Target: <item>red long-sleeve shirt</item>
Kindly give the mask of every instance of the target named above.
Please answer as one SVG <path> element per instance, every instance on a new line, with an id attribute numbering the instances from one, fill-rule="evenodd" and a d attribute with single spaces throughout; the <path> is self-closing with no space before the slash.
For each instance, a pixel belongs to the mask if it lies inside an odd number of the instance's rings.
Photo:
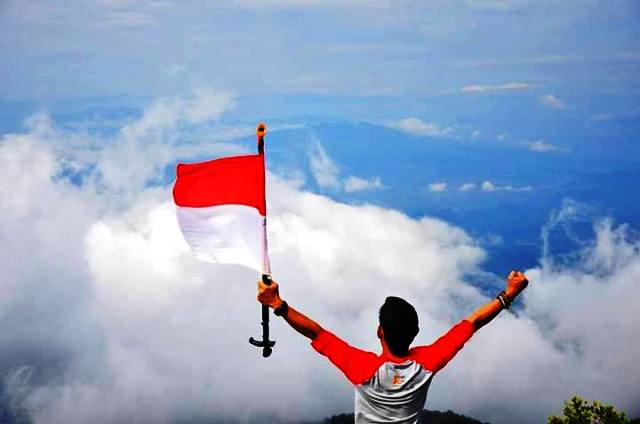
<path id="1" fill-rule="evenodd" d="M 433 376 L 449 362 L 470 338 L 474 332 L 474 326 L 468 321 L 462 320 L 431 345 L 415 347 L 409 350 L 408 356 L 401 358 L 392 358 L 355 348 L 328 331 L 321 332 L 312 342 L 312 347 L 327 358 L 338 368 L 356 388 L 355 411 L 356 424 L 373 422 L 416 423 L 425 404 L 429 386 Z"/>

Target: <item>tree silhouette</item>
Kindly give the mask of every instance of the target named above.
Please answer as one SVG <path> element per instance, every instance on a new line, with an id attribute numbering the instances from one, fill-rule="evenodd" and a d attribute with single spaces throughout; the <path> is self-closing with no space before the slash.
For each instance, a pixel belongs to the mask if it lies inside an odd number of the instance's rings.
<path id="1" fill-rule="evenodd" d="M 550 416 L 548 419 L 548 424 L 632 424 L 632 421 L 628 419 L 624 412 L 616 410 L 614 406 L 604 404 L 596 400 L 590 402 L 578 396 L 574 396 L 569 400 L 565 401 L 563 412 L 563 416 Z"/>

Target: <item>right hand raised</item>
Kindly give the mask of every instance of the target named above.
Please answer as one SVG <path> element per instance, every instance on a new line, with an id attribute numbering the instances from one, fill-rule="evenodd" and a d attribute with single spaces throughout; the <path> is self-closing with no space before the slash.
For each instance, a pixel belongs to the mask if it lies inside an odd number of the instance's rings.
<path id="1" fill-rule="evenodd" d="M 512 299 L 516 296 L 526 288 L 528 284 L 528 279 L 524 273 L 516 270 L 510 272 L 507 278 L 506 292 Z"/>

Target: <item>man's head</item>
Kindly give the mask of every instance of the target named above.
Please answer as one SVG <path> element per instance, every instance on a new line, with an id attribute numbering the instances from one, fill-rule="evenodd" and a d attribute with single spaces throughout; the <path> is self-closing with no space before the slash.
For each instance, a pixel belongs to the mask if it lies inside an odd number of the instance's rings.
<path id="1" fill-rule="evenodd" d="M 397 356 L 403 356 L 407 354 L 410 344 L 418 333 L 419 329 L 418 324 L 418 317 L 415 308 L 403 299 L 397 297 L 391 296 L 386 298 L 384 303 L 379 310 L 379 320 L 383 333 L 385 342 L 393 354 Z"/>

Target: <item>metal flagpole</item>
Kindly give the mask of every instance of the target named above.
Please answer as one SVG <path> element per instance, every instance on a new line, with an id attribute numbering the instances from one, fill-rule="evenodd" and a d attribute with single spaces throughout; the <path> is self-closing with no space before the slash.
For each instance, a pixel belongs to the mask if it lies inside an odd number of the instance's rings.
<path id="1" fill-rule="evenodd" d="M 266 305 L 262 305 L 261 310 L 262 340 L 257 340 L 250 336 L 249 343 L 257 347 L 262 347 L 263 351 L 263 357 L 268 357 L 272 354 L 272 349 L 276 342 L 272 340 L 269 340 L 269 307 Z M 262 280 L 264 284 L 268 286 L 271 284 L 270 269 L 267 246 L 266 212 L 263 223 L 263 269 Z M 259 156 L 262 155 L 264 162 L 264 137 L 267 132 L 267 128 L 264 123 L 260 123 L 256 129 Z M 263 174 L 263 179 L 266 185 L 266 179 Z M 263 166 L 263 173 L 266 166 Z"/>

